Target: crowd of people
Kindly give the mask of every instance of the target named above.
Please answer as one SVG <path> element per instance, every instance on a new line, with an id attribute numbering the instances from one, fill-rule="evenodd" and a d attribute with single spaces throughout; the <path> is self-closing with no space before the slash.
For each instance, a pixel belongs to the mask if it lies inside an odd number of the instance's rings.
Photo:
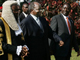
<path id="1" fill-rule="evenodd" d="M 35 2 L 37 1 L 31 2 L 29 5 L 27 2 L 23 2 L 21 7 L 17 3 L 17 1 L 6 1 L 2 4 L 0 18 L 0 59 L 3 60 L 35 60 L 50 60 L 50 51 L 52 51 L 54 55 L 55 59 L 56 60 L 70 60 L 72 48 L 73 46 L 76 52 L 78 57 L 80 55 L 79 46 L 77 42 L 76 37 L 80 35 L 78 35 L 79 31 L 79 26 L 76 25 L 79 24 L 80 24 L 79 18 L 80 20 L 80 13 L 79 15 L 80 9 L 79 11 L 80 7 L 77 3 L 73 2 L 63 2 L 59 0 L 60 1 L 53 1 L 45 0 L 42 2 Z M 51 39 L 50 47 L 48 39 Z M 78 32 L 77 30 L 78 28 Z"/>

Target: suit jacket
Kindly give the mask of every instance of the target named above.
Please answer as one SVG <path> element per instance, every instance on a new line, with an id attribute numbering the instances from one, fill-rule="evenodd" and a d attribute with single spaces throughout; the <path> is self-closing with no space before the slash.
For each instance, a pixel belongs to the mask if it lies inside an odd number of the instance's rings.
<path id="1" fill-rule="evenodd" d="M 43 28 L 42 30 L 30 14 L 29 16 L 24 19 L 21 23 L 21 26 L 23 31 L 24 37 L 26 41 L 26 43 L 29 48 L 30 55 L 29 53 L 28 58 L 30 60 L 34 59 L 32 60 L 50 60 L 49 48 L 48 39 L 49 38 L 53 39 L 53 36 L 55 40 L 56 38 L 56 42 L 59 42 L 61 39 L 57 36 L 55 32 L 53 32 L 46 21 L 43 17 L 39 17 L 39 19 L 43 27 Z"/>
<path id="2" fill-rule="evenodd" d="M 5 28 L 2 20 L 0 18 L 0 26 L 1 30 L 0 28 L 0 34 L 3 36 L 0 36 L 0 40 L 2 37 L 3 42 L 2 40 L 2 47 L 4 54 L 5 55 L 1 55 L 0 58 L 2 60 L 8 60 L 8 55 L 7 57 L 8 53 L 12 54 L 13 58 L 13 60 L 20 60 L 21 59 L 20 56 L 19 56 L 16 54 L 17 46 L 22 45 L 26 44 L 25 43 L 21 38 L 23 36 L 20 35 L 16 36 L 14 30 L 10 29 L 11 37 L 12 45 L 8 44 L 7 43 L 6 35 L 5 30 Z M 0 52 L 1 52 L 1 51 L 0 50 Z"/>
<path id="3" fill-rule="evenodd" d="M 25 17 L 25 16 L 22 12 L 19 17 L 20 21 L 21 22 Z"/>
<path id="4" fill-rule="evenodd" d="M 71 35 L 69 34 L 67 26 L 65 21 L 62 15 L 63 14 L 58 14 L 60 15 L 57 15 L 53 17 L 52 18 L 51 25 L 50 25 L 52 29 L 52 30 L 56 31 L 56 33 L 60 36 L 64 43 L 64 46 L 60 47 L 56 42 L 55 45 L 55 55 L 58 56 L 70 56 L 71 55 L 72 45 L 73 45 L 76 51 L 79 51 L 78 44 L 77 43 L 77 39 L 76 41 L 75 36 L 74 32 L 75 34 L 74 29 L 74 24 L 73 20 L 72 20 L 69 18 L 71 25 Z M 53 45 L 55 44 L 50 44 Z M 52 48 L 53 48 L 53 47 L 52 46 Z"/>

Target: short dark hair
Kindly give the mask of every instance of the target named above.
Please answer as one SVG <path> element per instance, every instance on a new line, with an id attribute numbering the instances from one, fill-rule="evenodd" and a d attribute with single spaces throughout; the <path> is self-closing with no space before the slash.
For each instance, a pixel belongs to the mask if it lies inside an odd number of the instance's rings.
<path id="1" fill-rule="evenodd" d="M 11 7 L 15 5 L 19 5 L 16 3 L 15 3 L 11 5 Z"/>
<path id="2" fill-rule="evenodd" d="M 22 2 L 22 6 L 25 4 L 30 5 L 26 2 Z"/>

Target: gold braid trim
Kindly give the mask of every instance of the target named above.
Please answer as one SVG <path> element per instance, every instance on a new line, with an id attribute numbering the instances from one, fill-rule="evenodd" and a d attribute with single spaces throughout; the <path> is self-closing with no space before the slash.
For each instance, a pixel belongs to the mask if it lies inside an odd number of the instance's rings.
<path id="1" fill-rule="evenodd" d="M 21 39 L 24 40 L 24 37 L 22 32 L 21 35 Z"/>
<path id="2" fill-rule="evenodd" d="M 0 31 L 3 32 L 1 25 L 0 27 Z"/>
<path id="3" fill-rule="evenodd" d="M 0 35 L 0 37 L 3 37 L 4 36 L 1 32 Z"/>
<path id="4" fill-rule="evenodd" d="M 11 37 L 10 30 L 9 26 L 8 25 L 2 17 L 1 18 L 2 22 L 3 21 L 5 28 L 6 35 L 7 43 L 8 44 L 12 45 Z M 8 60 L 12 60 L 12 54 L 9 54 L 8 52 Z"/>
<path id="5" fill-rule="evenodd" d="M 24 40 L 23 33 L 21 33 L 21 37 L 22 35 L 21 39 Z M 23 59 L 21 60 L 24 60 L 24 57 L 20 57 Z"/>
<path id="6" fill-rule="evenodd" d="M 1 51 L 0 56 L 4 54 L 2 47 L 2 40 L 4 39 L 0 38 L 0 53 Z"/>
<path id="7" fill-rule="evenodd" d="M 1 33 L 0 34 L 0 56 L 3 55 L 4 55 L 4 53 L 2 47 L 2 43 L 3 39 L 1 37 L 5 36 Z M 0 32 L 3 32 L 1 25 L 0 27 Z"/>

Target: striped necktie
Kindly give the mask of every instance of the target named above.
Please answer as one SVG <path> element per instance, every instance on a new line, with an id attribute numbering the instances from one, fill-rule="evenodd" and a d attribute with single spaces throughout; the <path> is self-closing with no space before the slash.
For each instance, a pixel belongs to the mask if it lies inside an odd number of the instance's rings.
<path id="1" fill-rule="evenodd" d="M 69 32 L 70 35 L 71 33 L 71 28 L 70 23 L 68 17 L 66 17 L 68 26 Z"/>

